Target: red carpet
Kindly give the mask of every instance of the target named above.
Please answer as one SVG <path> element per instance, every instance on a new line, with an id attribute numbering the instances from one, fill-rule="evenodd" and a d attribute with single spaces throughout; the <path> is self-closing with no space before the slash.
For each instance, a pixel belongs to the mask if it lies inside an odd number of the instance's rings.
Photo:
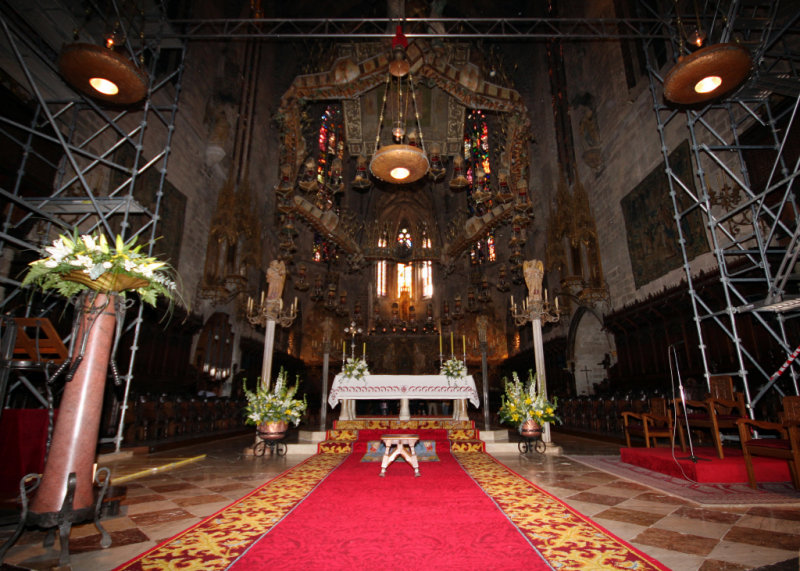
<path id="1" fill-rule="evenodd" d="M 713 447 L 695 448 L 695 454 L 700 460 L 696 463 L 689 460 L 682 460 L 689 455 L 676 448 L 674 455 L 681 460 L 676 463 L 671 449 L 667 447 L 660 448 L 620 448 L 620 459 L 624 462 L 676 477 L 687 477 L 694 481 L 704 483 L 747 483 L 748 479 L 745 463 L 741 451 L 733 448 L 725 448 L 725 459 L 719 459 Z M 790 482 L 790 476 L 787 461 L 762 457 L 753 457 L 753 463 L 757 481 L 762 482 Z"/>
<path id="2" fill-rule="evenodd" d="M 316 569 L 557 569 L 567 571 L 626 569 L 666 571 L 665 567 L 483 452 L 476 430 L 462 420 L 410 421 L 361 420 L 328 431 L 328 440 L 319 446 L 331 452 L 320 453 L 277 476 L 234 503 L 119 567 L 119 571 L 229 570 Z M 422 462 L 418 479 L 409 464 L 396 462 L 389 466 L 385 478 L 379 478 L 380 464 L 360 461 L 368 442 L 385 433 L 416 433 L 424 440 L 435 440 L 440 462 Z"/>
<path id="3" fill-rule="evenodd" d="M 529 542 L 457 463 L 448 450 L 445 430 L 397 430 L 392 433 L 424 433 L 425 439 L 436 440 L 440 461 L 421 464 L 421 477 L 416 478 L 409 464 L 396 462 L 389 466 L 385 478 L 378 477 L 379 465 L 359 462 L 367 441 L 379 439 L 387 430 L 362 430 L 353 452 L 345 462 L 321 483 L 314 493 L 239 558 L 232 570 L 281 569 L 551 569 Z"/>

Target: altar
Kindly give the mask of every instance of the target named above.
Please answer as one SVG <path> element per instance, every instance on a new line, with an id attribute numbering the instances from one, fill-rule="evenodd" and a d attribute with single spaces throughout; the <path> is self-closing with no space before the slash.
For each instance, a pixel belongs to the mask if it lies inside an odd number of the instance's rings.
<path id="1" fill-rule="evenodd" d="M 409 399 L 435 400 L 454 400 L 453 420 L 468 420 L 467 399 L 477 408 L 481 405 L 473 377 L 469 375 L 456 379 L 451 379 L 444 375 L 367 375 L 362 379 L 351 379 L 340 372 L 334 379 L 329 395 L 328 402 L 332 408 L 341 402 L 340 420 L 355 420 L 355 411 L 354 400 L 400 400 L 399 420 L 410 420 Z"/>

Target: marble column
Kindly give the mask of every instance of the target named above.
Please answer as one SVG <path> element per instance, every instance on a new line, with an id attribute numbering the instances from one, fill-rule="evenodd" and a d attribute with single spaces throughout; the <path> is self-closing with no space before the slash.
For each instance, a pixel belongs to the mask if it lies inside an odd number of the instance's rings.
<path id="1" fill-rule="evenodd" d="M 76 488 L 73 503 L 74 511 L 90 507 L 94 504 L 93 483 L 93 473 L 107 372 L 115 330 L 116 317 L 114 304 L 117 296 L 99 293 L 86 296 L 75 344 L 80 349 L 84 334 L 88 333 L 84 355 L 71 381 L 66 383 L 59 408 L 52 441 L 41 482 L 31 505 L 31 511 L 35 513 L 59 512 L 66 495 L 69 474 L 74 472 L 76 476 Z"/>

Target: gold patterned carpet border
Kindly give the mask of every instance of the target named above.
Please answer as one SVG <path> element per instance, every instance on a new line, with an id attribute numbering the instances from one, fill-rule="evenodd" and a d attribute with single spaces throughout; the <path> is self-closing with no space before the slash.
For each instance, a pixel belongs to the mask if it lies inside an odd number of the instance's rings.
<path id="1" fill-rule="evenodd" d="M 117 568 L 121 570 L 200 570 L 225 569 L 255 541 L 274 526 L 315 489 L 322 480 L 344 461 L 346 456 L 330 454 L 318 454 L 269 481 L 241 499 L 167 541 L 140 555 L 131 561 Z"/>
<path id="2" fill-rule="evenodd" d="M 627 569 L 641 571 L 667 569 L 527 480 L 485 453 L 452 451 L 453 456 L 470 476 L 521 531 L 554 568 L 560 571 Z M 316 455 L 271 480 L 236 502 L 118 568 L 122 570 L 223 570 L 230 565 L 260 537 L 274 527 L 310 494 L 335 469 L 349 456 L 328 453 Z"/>
<path id="3" fill-rule="evenodd" d="M 667 568 L 645 555 L 553 496 L 520 476 L 488 454 L 461 453 L 453 450 L 453 455 L 465 470 L 533 544 L 555 569 L 560 571 L 583 570 L 627 569 L 640 571 L 656 569 L 663 570 Z"/>

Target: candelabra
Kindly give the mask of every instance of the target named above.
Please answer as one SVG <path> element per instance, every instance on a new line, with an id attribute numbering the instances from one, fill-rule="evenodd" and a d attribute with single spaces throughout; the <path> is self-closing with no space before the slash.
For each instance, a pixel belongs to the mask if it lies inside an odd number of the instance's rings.
<path id="1" fill-rule="evenodd" d="M 262 292 L 261 302 L 256 306 L 252 298 L 248 298 L 247 311 L 247 319 L 251 324 L 256 325 L 265 326 L 269 320 L 277 323 L 284 328 L 291 326 L 297 315 L 297 304 L 298 302 L 296 297 L 287 311 L 283 311 L 283 300 L 279 298 L 277 299 L 266 299 Z"/>
<path id="2" fill-rule="evenodd" d="M 559 321 L 560 317 L 560 311 L 557 296 L 553 308 L 547 299 L 547 290 L 545 290 L 543 299 L 530 296 L 524 299 L 519 311 L 513 297 L 510 298 L 510 312 L 517 326 L 522 326 L 537 319 L 542 323 L 554 323 Z"/>

